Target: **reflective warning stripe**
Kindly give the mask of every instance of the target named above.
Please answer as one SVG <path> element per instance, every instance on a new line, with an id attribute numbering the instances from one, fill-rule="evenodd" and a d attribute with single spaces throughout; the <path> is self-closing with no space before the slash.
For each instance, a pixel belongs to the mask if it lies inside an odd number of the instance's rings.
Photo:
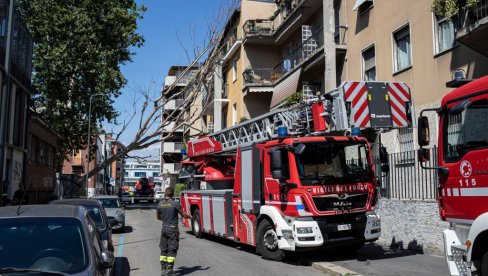
<path id="1" fill-rule="evenodd" d="M 407 118 L 406 102 L 411 102 L 411 97 L 409 92 L 409 88 L 403 83 L 392 82 L 388 82 L 388 93 L 390 101 L 393 125 L 399 127 L 406 126 L 408 125 Z"/>
<path id="2" fill-rule="evenodd" d="M 471 197 L 488 197 L 488 188 L 445 188 L 441 190 L 441 191 L 442 196 L 453 197 L 458 197 L 462 196 Z"/>
<path id="3" fill-rule="evenodd" d="M 370 121 L 369 108 L 367 88 L 365 82 L 349 82 L 344 85 L 345 97 L 345 101 L 350 102 L 351 104 L 351 119 L 350 124 L 356 127 L 360 127 L 362 128 L 370 126 Z"/>

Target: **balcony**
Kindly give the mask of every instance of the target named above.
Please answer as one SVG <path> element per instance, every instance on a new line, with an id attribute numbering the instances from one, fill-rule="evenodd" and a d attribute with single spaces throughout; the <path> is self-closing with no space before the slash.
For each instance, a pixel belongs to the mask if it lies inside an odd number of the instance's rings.
<path id="1" fill-rule="evenodd" d="M 252 19 L 245 22 L 243 28 L 245 34 L 244 43 L 248 43 L 268 45 L 280 45 L 288 40 L 292 35 L 296 33 L 303 24 L 314 14 L 320 11 L 322 5 L 322 1 L 312 0 L 292 0 L 290 1 L 281 1 L 280 7 L 270 18 Z"/>
<path id="2" fill-rule="evenodd" d="M 183 126 L 182 126 L 177 129 L 175 129 L 176 123 L 174 122 L 169 122 L 171 123 L 166 123 L 166 124 L 163 128 L 164 132 L 182 132 L 184 131 Z"/>
<path id="3" fill-rule="evenodd" d="M 349 26 L 343 25 L 336 25 L 335 29 L 334 40 L 335 38 L 336 50 L 339 51 L 344 51 L 344 53 L 347 49 L 347 42 L 346 38 L 348 27 Z"/>
<path id="4" fill-rule="evenodd" d="M 306 65 L 317 60 L 313 57 L 319 56 L 319 53 L 323 52 L 324 41 L 323 40 L 323 27 L 316 27 L 312 35 L 289 54 L 283 57 L 281 62 L 272 68 L 248 68 L 243 71 L 244 86 L 257 86 L 266 87 L 273 86 L 281 81 L 285 77 L 294 72 L 296 68 Z"/>
<path id="5" fill-rule="evenodd" d="M 163 153 L 180 153 L 182 148 L 184 148 L 184 144 L 180 142 L 163 142 L 162 154 Z"/>
<path id="6" fill-rule="evenodd" d="M 223 56 L 222 60 L 223 64 L 227 63 L 230 59 L 238 50 L 242 43 L 241 39 L 237 37 L 237 32 L 233 32 L 228 38 L 226 42 L 226 43 L 222 49 L 222 56 Z"/>
<path id="7" fill-rule="evenodd" d="M 162 168 L 162 172 L 166 173 L 175 174 L 179 174 L 179 171 L 181 167 L 181 165 L 176 163 L 165 163 Z"/>
<path id="8" fill-rule="evenodd" d="M 165 102 L 164 106 L 164 110 L 167 111 L 178 110 L 176 109 L 180 110 L 182 109 L 181 105 L 182 106 L 184 102 L 184 99 L 173 99 L 166 102 Z"/>
<path id="9" fill-rule="evenodd" d="M 462 21 L 459 29 L 456 33 L 456 39 L 461 43 L 485 55 L 488 55 L 488 39 L 486 39 L 488 36 L 488 0 L 479 0 L 479 3 L 473 6 L 462 11 L 461 14 Z"/>

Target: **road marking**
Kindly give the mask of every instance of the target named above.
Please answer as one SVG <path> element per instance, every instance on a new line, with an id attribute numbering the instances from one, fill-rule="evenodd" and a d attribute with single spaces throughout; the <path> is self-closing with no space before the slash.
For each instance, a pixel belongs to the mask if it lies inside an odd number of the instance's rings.
<path id="1" fill-rule="evenodd" d="M 327 262 L 314 262 L 313 264 L 312 262 L 312 267 L 323 271 L 330 275 L 335 276 L 361 276 L 360 274 L 337 265 Z"/>
<path id="2" fill-rule="evenodd" d="M 122 260 L 121 260 L 123 256 L 125 240 L 125 233 L 123 233 L 119 236 L 117 247 L 116 262 L 114 266 L 115 271 L 115 275 L 119 276 L 122 269 Z M 126 224 L 127 222 L 127 217 L 126 219 Z M 125 232 L 125 228 L 124 231 Z"/>

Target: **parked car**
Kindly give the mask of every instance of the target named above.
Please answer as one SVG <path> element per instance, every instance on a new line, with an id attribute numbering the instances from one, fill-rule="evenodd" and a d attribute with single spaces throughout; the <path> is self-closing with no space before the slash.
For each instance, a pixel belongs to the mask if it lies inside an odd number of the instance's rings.
<path id="1" fill-rule="evenodd" d="M 55 200 L 50 202 L 50 204 L 71 205 L 76 205 L 85 207 L 88 211 L 95 223 L 97 227 L 100 232 L 102 240 L 107 244 L 108 249 L 112 252 L 114 252 L 114 248 L 112 238 L 112 226 L 119 224 L 116 219 L 109 219 L 106 213 L 104 208 L 98 200 L 88 199 L 63 199 L 61 200 Z"/>
<path id="2" fill-rule="evenodd" d="M 91 198 L 99 201 L 105 209 L 106 212 L 109 219 L 112 218 L 116 220 L 117 220 L 117 225 L 114 225 L 112 229 L 114 230 L 118 230 L 122 232 L 126 231 L 125 230 L 125 212 L 122 204 L 117 196 L 99 195 L 101 196 L 95 196 Z"/>
<path id="3" fill-rule="evenodd" d="M 114 254 L 105 247 L 101 239 L 100 234 L 88 211 L 83 206 L 77 206 L 47 204 L 43 205 L 10 206 L 0 208 L 0 275 L 47 275 L 50 271 L 52 275 L 64 275 L 93 276 L 110 275 L 110 269 L 114 263 Z"/>
<path id="4" fill-rule="evenodd" d="M 132 203 L 132 197 L 129 192 L 125 191 L 124 191 L 120 194 L 119 198 L 122 203 L 128 203 L 128 204 Z"/>
<path id="5" fill-rule="evenodd" d="M 160 200 L 164 198 L 164 192 L 160 191 L 156 191 L 155 194 L 155 198 L 156 200 Z"/>

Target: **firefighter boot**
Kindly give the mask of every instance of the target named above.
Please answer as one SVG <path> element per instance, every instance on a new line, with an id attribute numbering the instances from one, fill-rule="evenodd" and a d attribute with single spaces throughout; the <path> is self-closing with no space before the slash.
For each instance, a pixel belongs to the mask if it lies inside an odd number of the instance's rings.
<path id="1" fill-rule="evenodd" d="M 166 266 L 166 272 L 165 276 L 174 276 L 176 275 L 173 269 L 174 263 L 175 262 L 168 262 Z"/>
<path id="2" fill-rule="evenodd" d="M 161 276 L 166 276 L 167 274 L 167 262 L 165 261 L 161 261 Z"/>

